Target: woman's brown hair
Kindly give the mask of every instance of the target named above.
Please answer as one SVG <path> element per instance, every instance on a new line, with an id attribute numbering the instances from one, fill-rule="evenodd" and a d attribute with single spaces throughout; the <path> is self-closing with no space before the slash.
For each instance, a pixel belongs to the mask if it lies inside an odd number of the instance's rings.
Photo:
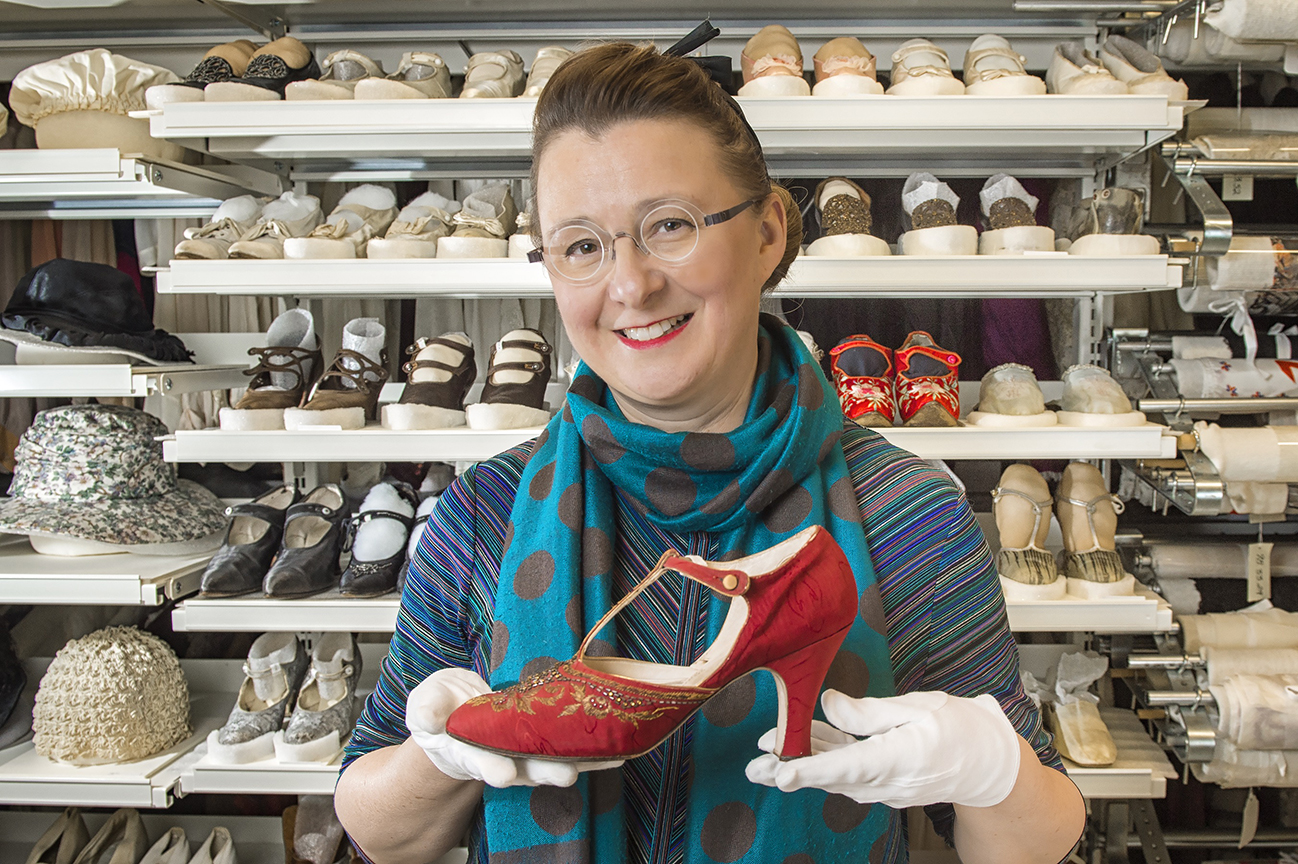
<path id="1" fill-rule="evenodd" d="M 783 279 L 799 250 L 803 235 L 800 212 L 789 191 L 770 180 L 760 147 L 725 92 L 694 62 L 686 58 L 663 55 L 653 46 L 618 42 L 588 48 L 573 55 L 557 69 L 544 88 L 538 102 L 533 120 L 532 213 L 536 215 L 535 196 L 540 158 L 555 136 L 573 128 L 597 138 L 619 123 L 641 120 L 667 119 L 691 121 L 706 130 L 717 143 L 724 171 L 747 199 L 760 201 L 773 192 L 780 196 L 786 215 L 787 234 L 784 256 L 762 288 L 769 291 Z M 531 233 L 539 244 L 540 227 L 533 217 Z"/>

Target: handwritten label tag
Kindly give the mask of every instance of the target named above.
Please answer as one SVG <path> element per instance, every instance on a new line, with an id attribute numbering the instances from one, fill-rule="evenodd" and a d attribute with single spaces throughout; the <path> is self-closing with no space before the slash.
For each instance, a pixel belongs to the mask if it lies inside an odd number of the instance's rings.
<path id="1" fill-rule="evenodd" d="M 1256 542 L 1249 544 L 1247 551 L 1247 586 L 1249 603 L 1271 598 L 1271 552 L 1273 544 L 1265 542 Z"/>
<path id="2" fill-rule="evenodd" d="M 1255 837 L 1257 829 L 1259 814 L 1259 801 L 1254 791 L 1251 787 L 1243 809 L 1241 831 L 1238 848 L 1241 849 L 1248 845 Z"/>
<path id="3" fill-rule="evenodd" d="M 1254 197 L 1253 186 L 1253 175 L 1225 174 L 1222 181 L 1222 199 L 1228 201 L 1252 201 Z"/>

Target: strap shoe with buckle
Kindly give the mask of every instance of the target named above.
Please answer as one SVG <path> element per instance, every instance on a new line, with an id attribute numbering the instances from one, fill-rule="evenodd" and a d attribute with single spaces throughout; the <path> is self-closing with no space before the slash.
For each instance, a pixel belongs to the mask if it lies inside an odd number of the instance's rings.
<path id="1" fill-rule="evenodd" d="M 402 367 L 407 374 L 407 382 L 398 402 L 382 407 L 382 424 L 385 428 L 401 430 L 446 428 L 463 426 L 467 424 L 464 401 L 477 373 L 473 345 L 465 332 L 453 332 L 434 338 L 422 337 L 405 350 L 413 358 Z"/>
<path id="2" fill-rule="evenodd" d="M 230 506 L 225 512 L 231 517 L 224 543 L 210 561 L 201 579 L 201 593 L 208 597 L 229 597 L 242 595 L 258 590 L 281 543 L 286 513 L 300 499 L 296 487 L 287 485 L 273 490 L 249 502 Z"/>
<path id="3" fill-rule="evenodd" d="M 538 331 L 530 329 L 520 329 L 509 332 L 493 346 L 480 402 L 466 407 L 466 419 L 470 428 L 482 430 L 538 427 L 546 424 L 550 417 L 545 400 L 546 387 L 550 380 L 552 347 Z"/>
<path id="4" fill-rule="evenodd" d="M 414 526 L 418 495 L 408 484 L 394 481 L 377 485 L 371 489 L 349 526 L 348 543 L 352 557 L 340 580 L 340 593 L 345 596 L 368 597 L 389 593 L 396 588 L 399 573 L 406 558 L 406 543 Z"/>
<path id="5" fill-rule="evenodd" d="M 356 689 L 362 670 L 362 658 L 359 647 L 351 633 L 325 633 L 320 636 L 312 650 L 310 667 L 298 693 L 296 706 L 284 731 L 277 734 L 274 743 L 276 757 L 281 762 L 330 762 L 338 755 L 352 729 L 357 708 Z"/>
<path id="6" fill-rule="evenodd" d="M 348 322 L 344 329 L 343 344 L 330 367 L 312 387 L 303 407 L 284 409 L 284 427 L 291 430 L 322 426 L 338 426 L 343 429 L 361 429 L 367 421 L 376 419 L 378 401 L 383 385 L 389 377 L 387 351 L 381 347 L 386 337 L 386 328 L 375 318 L 358 318 Z"/>
<path id="7" fill-rule="evenodd" d="M 309 655 L 305 647 L 294 633 L 264 633 L 255 640 L 244 663 L 245 677 L 225 725 L 209 734 L 207 741 L 209 758 L 220 764 L 244 764 L 274 756 L 273 738 L 281 730 L 286 714 L 292 710 L 309 662 Z"/>
<path id="8" fill-rule="evenodd" d="M 267 331 L 267 347 L 249 349 L 248 354 L 258 358 L 257 364 L 243 373 L 251 377 L 248 388 L 231 408 L 220 408 L 219 421 L 221 429 L 233 431 L 284 429 L 284 409 L 298 407 L 323 368 L 323 359 L 311 312 L 301 308 L 292 308 L 278 316 Z"/>
<path id="9" fill-rule="evenodd" d="M 339 576 L 339 559 L 343 546 L 347 513 L 344 495 L 340 486 L 331 483 L 319 486 L 301 501 L 291 506 L 286 513 L 283 537 L 279 551 L 263 581 L 263 592 L 270 597 L 303 597 L 321 592 L 337 586 Z"/>

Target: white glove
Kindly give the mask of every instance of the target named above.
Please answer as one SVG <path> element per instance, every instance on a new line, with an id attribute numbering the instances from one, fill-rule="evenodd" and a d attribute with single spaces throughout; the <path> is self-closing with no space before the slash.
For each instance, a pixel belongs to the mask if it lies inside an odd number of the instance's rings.
<path id="1" fill-rule="evenodd" d="M 1001 803 L 1014 788 L 1020 765 L 1019 736 L 994 697 L 987 693 L 974 698 L 955 697 L 940 691 L 913 692 L 899 697 L 854 699 L 832 689 L 822 695 L 822 705 L 831 724 L 813 721 L 811 756 L 782 762 L 770 752 L 774 747 L 775 729 L 762 736 L 757 745 L 768 753 L 749 762 L 745 773 L 750 781 L 790 792 L 809 787 L 844 795 L 860 803 L 881 802 L 896 808 L 948 802 L 977 808 Z"/>
<path id="2" fill-rule="evenodd" d="M 446 722 L 453 711 L 469 699 L 490 692 L 491 688 L 478 674 L 463 668 L 444 668 L 433 673 L 411 691 L 407 702 L 406 723 L 412 738 L 441 772 L 457 780 L 477 780 L 497 788 L 546 785 L 566 787 L 574 783 L 581 772 L 601 770 L 620 766 L 623 762 L 563 762 L 533 758 L 515 758 L 491 752 L 459 741 L 446 734 Z"/>

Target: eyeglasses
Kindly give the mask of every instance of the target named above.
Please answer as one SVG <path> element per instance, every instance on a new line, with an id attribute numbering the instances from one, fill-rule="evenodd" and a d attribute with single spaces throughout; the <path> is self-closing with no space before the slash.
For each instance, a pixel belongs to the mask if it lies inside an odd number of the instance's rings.
<path id="1" fill-rule="evenodd" d="M 552 274 L 570 283 L 588 282 L 600 276 L 615 257 L 614 241 L 627 236 L 642 253 L 670 264 L 679 264 L 690 258 L 698 247 L 700 231 L 704 228 L 722 224 L 757 204 L 759 200 L 749 200 L 727 209 L 706 216 L 696 205 L 677 199 L 665 199 L 649 205 L 634 234 L 627 232 L 612 234 L 590 220 L 574 220 L 560 224 L 546 238 L 541 249 L 528 253 L 528 260 L 533 263 L 543 263 Z"/>

